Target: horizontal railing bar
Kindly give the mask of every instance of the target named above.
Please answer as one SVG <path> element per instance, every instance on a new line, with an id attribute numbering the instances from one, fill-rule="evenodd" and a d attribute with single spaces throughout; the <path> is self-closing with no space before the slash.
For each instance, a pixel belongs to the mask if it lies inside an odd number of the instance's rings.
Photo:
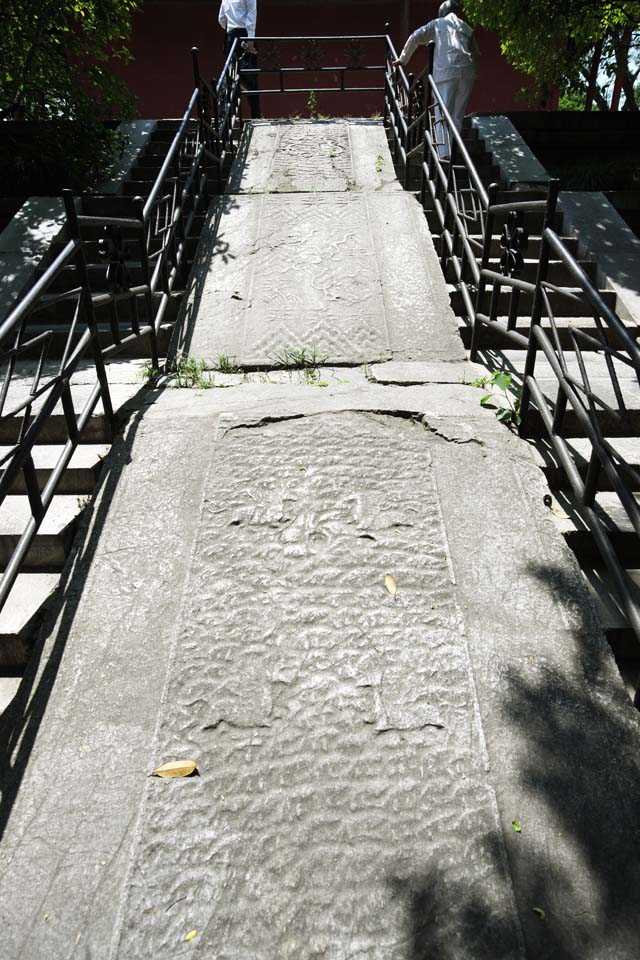
<path id="1" fill-rule="evenodd" d="M 494 214 L 500 214 L 514 212 L 530 212 L 545 211 L 547 207 L 547 199 L 539 200 L 519 201 L 511 203 L 502 203 L 489 206 L 488 211 Z"/>
<path id="2" fill-rule="evenodd" d="M 92 215 L 78 215 L 77 219 L 79 224 L 83 226 L 112 226 L 121 228 L 141 230 L 144 225 L 142 221 L 137 219 L 110 217 L 104 217 Z"/>
<path id="3" fill-rule="evenodd" d="M 362 66 L 358 67 L 337 65 L 331 66 L 305 67 L 271 67 L 241 68 L 242 75 L 281 74 L 321 73 L 326 72 L 336 73 L 359 72 L 384 71 L 387 67 L 383 64 L 378 66 Z"/>
<path id="4" fill-rule="evenodd" d="M 305 42 L 312 41 L 334 41 L 338 42 L 368 40 L 383 40 L 388 39 L 388 35 L 384 34 L 366 35 L 361 35 L 349 34 L 347 35 L 324 35 L 302 36 L 256 36 L 252 38 L 238 38 L 241 42 L 250 39 L 257 43 L 263 41 Z"/>
<path id="5" fill-rule="evenodd" d="M 260 95 L 291 94 L 316 92 L 314 93 L 339 93 L 382 92 L 383 87 L 348 87 L 344 88 L 339 86 L 333 87 L 319 87 L 315 86 L 306 88 L 290 88 L 283 90 L 278 88 L 266 89 L 261 89 L 258 91 Z M 242 95 L 248 97 L 255 96 L 255 91 L 246 90 L 242 90 Z"/>
<path id="6" fill-rule="evenodd" d="M 488 269 L 481 270 L 481 277 L 492 282 L 520 290 L 520 291 L 535 294 L 537 284 L 521 280 L 515 277 L 509 277 L 495 271 Z"/>
<path id="7" fill-rule="evenodd" d="M 482 313 L 476 313 L 476 319 L 489 328 L 499 329 L 500 333 L 513 342 L 522 347 L 527 347 L 529 343 L 529 337 L 514 330 L 509 330 L 499 319 L 493 320 L 488 316 Z"/>
<path id="8" fill-rule="evenodd" d="M 553 230 L 546 228 L 543 236 L 571 274 L 596 312 L 603 318 L 608 326 L 623 340 L 625 347 L 633 358 L 640 372 L 640 348 L 635 340 L 631 337 L 627 328 L 610 307 L 605 302 L 584 271 Z"/>

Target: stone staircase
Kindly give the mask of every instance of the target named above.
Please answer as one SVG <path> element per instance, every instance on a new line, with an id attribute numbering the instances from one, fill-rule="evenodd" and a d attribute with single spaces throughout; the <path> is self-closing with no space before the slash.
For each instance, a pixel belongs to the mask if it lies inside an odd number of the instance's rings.
<path id="1" fill-rule="evenodd" d="M 13 695 L 29 654 L 31 640 L 47 599 L 56 589 L 81 516 L 95 489 L 104 457 L 108 454 L 113 435 L 99 403 L 57 489 L 57 494 L 36 537 L 25 564 L 0 615 L 0 711 Z M 159 124 L 116 194 L 86 194 L 80 198 L 78 214 L 100 217 L 136 217 L 134 199 L 148 197 L 180 122 L 163 119 Z M 68 341 L 75 344 L 84 331 L 84 326 L 72 331 L 74 302 L 63 295 L 80 284 L 76 266 L 66 266 L 44 296 L 48 308 L 29 322 L 29 337 L 53 329 L 43 374 L 54 373 Z M 107 366 L 114 411 L 125 417 L 127 405 L 146 383 L 145 369 L 151 355 L 149 337 L 142 337 L 128 343 Z M 0 509 L 0 570 L 4 570 L 30 516 L 22 474 Z M 33 454 L 39 489 L 43 489 L 69 435 L 61 404 L 52 414 Z M 106 261 L 100 257 L 99 242 L 105 228 L 97 224 L 82 227 L 93 299 L 108 291 Z M 39 361 L 39 346 L 23 355 L 11 386 L 6 409 L 11 409 L 30 389 Z M 122 337 L 131 332 L 131 301 L 118 304 L 119 316 L 114 318 L 112 306 L 96 307 L 96 318 L 105 343 L 112 343 L 114 323 Z M 96 383 L 94 364 L 89 359 L 81 362 L 70 384 L 76 410 L 80 409 Z M 171 294 L 158 339 L 159 357 L 166 356 L 184 288 L 180 284 Z M 142 282 L 139 241 L 134 232 L 124 233 L 129 248 L 127 262 L 132 284 Z M 17 440 L 20 431 L 21 417 L 0 418 L 0 456 Z M 36 275 L 36 280 L 61 251 L 67 240 L 66 227 L 53 242 Z M 193 235 L 187 238 L 187 269 L 191 266 L 205 212 L 193 220 Z M 150 254 L 161 248 L 159 239 L 151 243 Z"/>
<path id="2" fill-rule="evenodd" d="M 529 440 L 538 463 L 549 484 L 551 513 L 560 531 L 578 559 L 587 583 L 595 599 L 603 627 L 631 696 L 635 697 L 640 688 L 640 649 L 637 638 L 618 602 L 611 580 L 593 540 L 576 511 L 567 479 L 547 438 L 540 418 L 534 415 L 528 428 Z M 621 422 L 602 409 L 599 413 L 599 420 L 607 441 L 636 470 L 640 470 L 640 387 L 631 367 L 615 363 L 628 413 Z M 602 472 L 595 510 L 605 519 L 611 541 L 640 603 L 640 558 L 637 553 L 637 536 L 617 498 L 608 487 L 606 476 Z M 498 327 L 482 327 L 478 360 L 490 370 L 507 370 L 513 374 L 514 389 L 521 387 L 527 351 L 505 338 Z M 559 338 L 562 348 L 571 348 L 570 331 L 578 329 L 590 334 L 596 330 L 596 322 L 592 316 L 586 316 L 583 303 L 563 296 L 551 295 Z M 534 282 L 540 248 L 543 213 L 528 213 L 525 220 L 529 235 L 524 268 L 518 279 Z M 483 182 L 500 182 L 490 156 L 473 128 L 465 128 L 463 138 Z M 594 390 L 603 399 L 617 407 L 604 356 L 587 351 L 586 366 Z M 575 418 L 569 410 L 564 434 L 575 453 L 580 471 L 585 478 L 589 459 L 589 446 Z M 452 306 L 458 318 L 460 336 L 468 350 L 471 344 L 471 324 L 465 313 L 463 298 L 455 283 L 448 284 Z M 545 395 L 555 401 L 558 382 L 543 356 L 537 356 L 536 376 Z M 563 262 L 551 260 L 547 279 L 554 284 L 571 289 L 571 279 Z M 488 268 L 498 272 L 501 252 L 500 235 L 505 218 L 497 218 Z M 547 194 L 528 191 L 507 191 L 502 184 L 496 203 L 530 199 L 544 199 Z M 563 231 L 562 199 L 554 226 L 572 256 L 579 257 L 578 240 Z M 518 331 L 528 337 L 531 298 L 523 293 L 519 306 Z M 499 298 L 499 322 L 506 327 L 510 293 L 506 288 Z M 591 260 L 582 258 L 578 262 L 587 275 L 595 281 L 598 266 Z M 603 288 L 599 294 L 615 312 L 617 305 L 616 293 Z M 440 226 L 435 211 L 430 210 L 426 217 L 436 237 Z M 632 337 L 639 339 L 640 328 L 627 324 Z M 545 328 L 551 327 L 547 317 L 542 322 Z M 577 370 L 576 360 L 568 364 Z M 635 496 L 640 501 L 640 489 Z"/>

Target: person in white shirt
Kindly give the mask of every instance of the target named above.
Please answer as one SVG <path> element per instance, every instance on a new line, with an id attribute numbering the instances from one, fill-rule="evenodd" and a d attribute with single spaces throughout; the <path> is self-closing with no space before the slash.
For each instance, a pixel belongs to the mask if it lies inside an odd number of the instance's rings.
<path id="1" fill-rule="evenodd" d="M 218 22 L 225 32 L 224 51 L 226 59 L 236 38 L 248 38 L 241 65 L 246 69 L 257 69 L 257 55 L 253 41 L 256 33 L 257 9 L 257 0 L 222 0 L 219 11 Z M 261 117 L 259 95 L 255 92 L 249 94 L 249 104 L 252 118 L 257 119 Z M 244 86 L 250 91 L 258 91 L 258 79 L 256 74 L 250 74 L 243 78 Z"/>
<path id="2" fill-rule="evenodd" d="M 419 45 L 435 44 L 433 67 L 433 76 L 443 101 L 456 127 L 460 131 L 478 69 L 479 50 L 473 34 L 473 28 L 460 16 L 461 8 L 458 0 L 448 0 L 439 7 L 438 17 L 415 31 L 408 39 L 399 57 L 394 63 L 404 65 L 411 57 Z M 439 122 L 439 111 L 436 107 L 438 149 L 441 157 L 446 158 L 450 152 L 449 139 L 444 128 Z"/>

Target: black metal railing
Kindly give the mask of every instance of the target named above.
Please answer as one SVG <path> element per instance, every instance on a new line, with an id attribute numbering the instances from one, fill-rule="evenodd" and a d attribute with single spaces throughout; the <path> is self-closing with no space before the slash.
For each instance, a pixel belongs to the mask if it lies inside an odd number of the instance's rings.
<path id="1" fill-rule="evenodd" d="M 640 348 L 622 321 L 606 302 L 555 232 L 547 227 L 543 232 L 540 266 L 531 318 L 521 404 L 521 429 L 525 434 L 536 411 L 573 493 L 573 506 L 591 535 L 609 572 L 627 618 L 636 635 L 640 640 L 640 609 L 635 588 L 611 541 L 611 528 L 604 513 L 598 509 L 596 498 L 602 479 L 614 493 L 635 534 L 636 543 L 632 553 L 640 556 L 640 505 L 633 492 L 640 489 L 640 473 L 616 451 L 615 437 L 636 434 L 625 397 L 625 379 L 636 387 L 640 384 Z M 575 325 L 569 328 L 564 346 L 556 318 L 564 299 L 580 303 L 584 317 L 593 317 L 594 327 L 588 331 Z M 587 469 L 580 469 L 566 437 L 576 434 L 577 429 L 588 441 L 589 455 Z M 546 276 L 551 255 L 564 266 L 571 279 L 572 287 L 561 287 L 548 281 Z M 546 362 L 556 385 L 555 397 L 548 396 L 536 374 L 536 362 L 540 356 Z M 602 358 L 597 378 L 589 375 L 589 359 Z M 619 371 L 631 371 L 632 377 L 621 379 Z M 541 323 L 547 317 L 548 327 Z"/>
<path id="2" fill-rule="evenodd" d="M 202 91 L 195 89 L 147 199 L 134 198 L 131 217 L 78 214 L 71 191 L 64 191 L 67 240 L 62 250 L 0 326 L 0 419 L 4 442 L 10 445 L 0 461 L 0 506 L 22 476 L 28 499 L 30 516 L 0 580 L 0 608 L 4 605 L 17 575 L 24 564 L 61 479 L 97 406 L 101 404 L 107 432 L 111 432 L 116 422 L 105 364 L 137 340 L 148 337 L 151 366 L 159 367 L 157 341 L 173 291 L 185 284 L 187 263 L 187 244 L 194 218 L 208 203 L 204 148 L 197 115 Z M 50 435 L 53 415 L 62 416 L 56 434 L 63 448 L 44 486 L 40 490 L 33 456 L 34 446 Z M 99 253 L 106 265 L 105 290 L 94 291 L 86 252 L 97 236 Z M 72 380 L 81 365 L 89 361 L 95 371 L 95 384 L 80 391 Z M 72 276 L 73 288 L 55 292 L 60 281 L 65 282 Z M 138 283 L 131 282 L 134 267 L 139 272 Z M 28 379 L 21 362 L 30 360 Z"/>
<path id="3" fill-rule="evenodd" d="M 640 383 L 640 348 L 619 317 L 613 312 L 555 232 L 559 182 L 551 179 L 546 198 L 499 201 L 499 184 L 484 185 L 461 134 L 456 128 L 431 74 L 432 59 L 418 79 L 391 64 L 398 56 L 389 40 L 385 83 L 385 117 L 393 156 L 404 187 L 418 186 L 414 158 L 420 159 L 419 196 L 424 210 L 436 219 L 442 270 L 460 292 L 466 320 L 472 329 L 470 359 L 476 361 L 484 330 L 497 329 L 502 340 L 527 351 L 519 413 L 521 433 L 526 434 L 537 417 L 571 489 L 575 509 L 599 550 L 631 628 L 640 641 L 640 612 L 636 588 L 614 546 L 606 517 L 595 501 L 602 479 L 613 492 L 636 537 L 640 539 L 640 505 L 633 491 L 640 489 L 640 473 L 616 450 L 615 437 L 638 433 L 631 420 L 617 366 L 632 372 L 633 381 Z M 584 314 L 595 319 L 593 332 L 572 327 L 562 337 L 556 318 L 564 300 L 584 304 Z M 529 217 L 542 215 L 541 242 L 535 266 L 535 283 L 520 279 L 529 240 Z M 604 360 L 606 392 L 593 386 L 584 352 Z M 586 467 L 566 440 L 577 431 L 588 439 L 589 455 Z M 572 286 L 561 287 L 548 282 L 550 259 L 568 272 Z M 536 359 L 542 354 L 555 390 L 551 398 L 536 375 Z"/>
<path id="4" fill-rule="evenodd" d="M 640 638 L 640 617 L 628 583 L 594 503 L 599 475 L 605 472 L 636 532 L 640 536 L 639 508 L 632 492 L 638 485 L 638 473 L 621 458 L 601 430 L 601 412 L 625 420 L 624 396 L 615 374 L 615 363 L 628 365 L 640 376 L 638 348 L 553 231 L 558 195 L 557 183 L 551 182 L 546 199 L 499 201 L 499 184 L 485 185 L 431 75 L 431 61 L 417 79 L 392 63 L 398 55 L 388 34 L 362 37 L 259 38 L 261 67 L 253 69 L 243 64 L 243 41 L 235 40 L 218 81 L 202 79 L 195 47 L 193 51 L 195 90 L 147 201 L 135 200 L 131 218 L 78 215 L 70 193 L 65 194 L 69 234 L 66 246 L 0 328 L 0 361 L 6 369 L 0 392 L 0 417 L 21 425 L 1 465 L 0 504 L 22 472 L 32 515 L 0 583 L 0 608 L 4 602 L 82 433 L 99 402 L 110 424 L 114 417 L 105 364 L 134 340 L 148 335 L 151 362 L 157 365 L 157 339 L 173 290 L 186 280 L 186 246 L 195 215 L 208 203 L 207 178 L 222 192 L 243 129 L 243 98 L 255 92 L 247 76 L 276 76 L 276 86 L 262 86 L 259 94 L 354 93 L 378 91 L 384 94 L 384 117 L 394 161 L 405 187 L 416 185 L 424 211 L 435 217 L 442 268 L 461 293 L 467 320 L 473 329 L 472 354 L 476 356 L 484 329 L 497 325 L 506 339 L 528 350 L 521 410 L 524 429 L 537 410 L 590 529 L 613 576 L 633 628 Z M 596 334 L 570 333 L 580 375 L 571 373 L 553 314 L 553 297 L 583 297 L 596 319 Z M 38 488 L 32 452 L 55 409 L 62 409 L 67 436 L 63 451 L 42 492 Z M 102 230 L 102 252 L 108 263 L 109 292 L 92 292 L 85 252 L 87 231 Z M 528 236 L 527 217 L 543 213 L 544 221 L 535 284 L 519 279 Z M 580 347 L 602 352 L 610 371 L 613 403 L 592 391 Z M 583 478 L 563 434 L 570 407 L 593 448 L 588 471 Z M 57 328 L 40 320 L 63 305 L 70 311 L 62 357 L 51 371 L 49 347 Z M 97 381 L 79 409 L 75 408 L 71 380 L 81 361 L 90 355 Z M 547 280 L 551 253 L 569 268 L 579 290 L 554 287 Z M 544 354 L 558 386 L 553 402 L 546 397 L 534 372 L 538 353 Z M 16 392 L 18 359 L 37 355 L 36 370 L 28 387 Z M 48 291 L 71 264 L 79 280 L 75 289 L 50 296 Z M 383 43 L 383 65 L 365 63 L 364 48 Z M 133 286 L 130 274 L 131 244 L 138 250 L 140 282 Z M 517 326 L 523 311 L 523 295 L 532 298 L 528 332 Z M 322 48 L 330 45 L 346 54 L 343 60 L 323 61 Z M 371 70 L 384 73 L 380 87 L 365 84 L 360 78 Z M 492 263 L 497 224 L 501 227 L 499 264 Z M 296 49 L 301 62 L 285 64 L 282 51 Z M 503 316 L 502 290 L 508 291 L 507 316 Z M 540 322 L 546 314 L 551 325 L 548 331 Z M 333 74 L 333 84 L 322 85 Z"/>
<path id="5" fill-rule="evenodd" d="M 196 85 L 200 92 L 199 118 L 207 159 L 215 169 L 219 190 L 223 186 L 237 148 L 237 142 L 243 126 L 243 97 L 261 96 L 383 93 L 383 76 L 386 70 L 385 53 L 389 42 L 386 34 L 372 35 L 255 37 L 254 41 L 260 52 L 260 66 L 248 66 L 243 62 L 246 41 L 238 37 L 233 41 L 219 79 L 208 82 L 201 76 L 196 47 L 193 52 Z M 368 63 L 367 52 L 382 46 L 381 63 Z M 364 84 L 361 77 L 372 73 L 380 75 L 380 83 Z M 259 87 L 258 78 L 272 81 Z"/>

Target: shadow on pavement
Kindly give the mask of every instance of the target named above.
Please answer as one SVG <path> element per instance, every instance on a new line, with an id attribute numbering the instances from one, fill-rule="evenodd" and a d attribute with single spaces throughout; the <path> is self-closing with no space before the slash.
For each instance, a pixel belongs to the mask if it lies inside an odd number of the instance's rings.
<path id="1" fill-rule="evenodd" d="M 610 655 L 604 643 L 598 650 L 586 616 L 584 625 L 567 645 L 577 660 L 564 671 L 540 659 L 533 668 L 509 668 L 500 697 L 500 721 L 523 746 L 519 754 L 524 759 L 516 772 L 517 786 L 545 821 L 544 836 L 536 835 L 535 816 L 527 821 L 527 810 L 520 810 L 522 833 L 509 839 L 507 855 L 523 934 L 514 930 L 513 917 L 496 914 L 484 889 L 450 889 L 444 865 L 409 879 L 388 878 L 391 890 L 404 901 L 409 924 L 406 960 L 497 960 L 524 957 L 540 960 L 581 960 L 606 957 L 615 960 L 633 960 L 640 955 L 640 718 L 620 685 L 612 685 Z M 558 595 L 571 596 L 575 589 L 561 568 L 535 566 L 530 571 Z M 492 871 L 503 874 L 503 839 L 497 835 L 479 839 Z M 457 937 L 444 942 L 438 929 L 438 914 L 455 912 Z M 501 819 L 508 825 L 514 813 L 501 809 Z M 524 951 L 517 946 L 520 935 L 524 936 Z M 494 763 L 492 777 L 501 776 Z"/>
<path id="2" fill-rule="evenodd" d="M 59 585 L 35 642 L 28 665 L 15 698 L 0 718 L 0 841 L 4 834 L 34 746 L 65 651 L 66 643 L 71 630 L 111 504 L 124 468 L 131 459 L 131 452 L 145 411 L 157 398 L 162 390 L 144 392 L 144 405 L 139 404 L 116 438 L 109 455 L 105 458 L 91 502 L 84 511 L 71 553 L 66 562 Z M 51 650 L 47 646 L 47 641 L 56 623 L 60 624 Z"/>

